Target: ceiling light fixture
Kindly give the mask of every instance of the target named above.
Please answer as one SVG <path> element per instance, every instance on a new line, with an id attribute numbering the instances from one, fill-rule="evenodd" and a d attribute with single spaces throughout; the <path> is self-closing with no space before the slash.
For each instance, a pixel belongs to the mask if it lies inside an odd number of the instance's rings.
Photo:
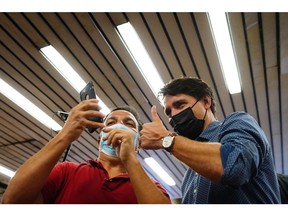
<path id="1" fill-rule="evenodd" d="M 15 172 L 10 170 L 11 169 L 8 169 L 5 167 L 1 165 L 0 166 L 0 173 L 2 173 L 7 176 L 11 178 L 15 175 Z"/>
<path id="2" fill-rule="evenodd" d="M 172 186 L 176 185 L 175 181 L 171 178 L 169 174 L 164 170 L 154 158 L 150 157 L 146 158 L 144 160 L 146 163 L 167 185 Z"/>
<path id="3" fill-rule="evenodd" d="M 56 70 L 63 76 L 78 93 L 86 86 L 85 82 L 80 76 L 64 58 L 53 46 L 49 45 L 48 46 L 41 48 L 40 51 L 41 53 Z M 109 109 L 99 97 L 98 96 L 99 101 L 99 105 L 102 107 L 101 112 L 105 113 L 103 114 L 107 114 L 111 111 Z"/>
<path id="4" fill-rule="evenodd" d="M 0 92 L 5 96 L 16 104 L 36 119 L 44 125 L 54 130 L 54 131 L 58 131 L 62 129 L 62 127 L 48 115 L 39 108 L 29 100 L 11 86 L 2 79 L 0 77 Z"/>
<path id="5" fill-rule="evenodd" d="M 156 96 L 157 96 L 159 91 L 164 85 L 163 81 L 160 76 L 157 70 L 150 57 L 137 33 L 133 27 L 129 22 L 116 26 L 120 34 L 120 38 L 137 66 L 141 72 L 146 81 L 155 95 Z"/>
<path id="6" fill-rule="evenodd" d="M 233 49 L 233 41 L 231 36 L 230 38 L 229 23 L 225 13 L 221 12 L 209 12 L 210 26 L 213 33 L 216 46 L 218 53 L 220 63 L 222 67 L 222 72 L 223 70 L 225 80 L 229 90 L 230 94 L 235 94 L 241 92 L 241 86 L 240 81 L 236 59 L 236 55 Z"/>
<path id="7" fill-rule="evenodd" d="M 63 57 L 53 46 L 49 45 L 47 46 L 40 49 L 40 50 L 42 54 L 57 71 L 71 84 L 73 88 L 75 88 L 77 92 L 79 92 L 84 88 L 86 84 L 82 78 L 79 75 L 70 65 Z"/>

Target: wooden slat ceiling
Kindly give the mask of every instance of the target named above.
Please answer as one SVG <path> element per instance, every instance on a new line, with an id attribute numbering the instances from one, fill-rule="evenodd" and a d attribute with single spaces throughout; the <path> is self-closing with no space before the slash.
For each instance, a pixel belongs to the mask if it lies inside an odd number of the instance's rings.
<path id="1" fill-rule="evenodd" d="M 288 174 L 288 65 L 288 13 L 228 13 L 242 84 L 242 93 L 230 95 L 226 87 L 217 56 L 206 13 L 150 13 L 0 13 L 0 35 L 1 41 L 0 78 L 6 81 L 62 125 L 62 121 L 55 115 L 55 111 L 68 111 L 79 102 L 79 95 L 71 86 L 46 60 L 40 53 L 38 49 L 51 44 L 63 55 L 86 82 L 93 80 L 97 94 L 109 108 L 124 105 L 132 105 L 138 110 L 144 123 L 151 121 L 150 108 L 154 103 L 157 107 L 158 113 L 166 126 L 171 129 L 158 100 L 150 89 L 119 38 L 115 26 L 129 20 L 140 36 L 164 82 L 183 76 L 195 76 L 203 79 L 209 83 L 215 92 L 217 104 L 217 116 L 220 121 L 233 111 L 246 111 L 255 117 L 265 132 L 273 150 L 277 172 Z M 40 123 L 0 93 L 0 164 L 14 170 L 41 148 L 56 134 Z M 159 181 L 158 176 L 145 165 L 143 158 L 150 156 L 154 157 L 172 177 L 177 182 L 176 187 L 163 184 L 173 199 L 181 197 L 180 185 L 186 167 L 164 151 L 140 150 L 139 158 L 148 174 Z M 79 162 L 98 157 L 98 148 L 96 141 L 97 133 L 91 135 L 85 131 L 82 137 L 73 143 L 66 160 Z M 1 186 L 6 185 L 8 180 L 5 176 L 0 176 Z"/>

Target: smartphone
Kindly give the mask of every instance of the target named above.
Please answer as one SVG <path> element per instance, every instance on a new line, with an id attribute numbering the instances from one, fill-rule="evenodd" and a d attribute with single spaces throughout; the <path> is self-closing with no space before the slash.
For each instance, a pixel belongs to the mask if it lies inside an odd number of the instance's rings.
<path id="1" fill-rule="evenodd" d="M 80 97 L 81 101 L 91 99 L 96 99 L 96 95 L 93 83 L 91 80 L 90 82 L 88 82 L 86 86 L 85 86 L 83 90 L 80 91 Z M 91 117 L 93 118 L 89 118 L 89 120 L 102 123 L 103 121 L 103 119 L 99 117 Z M 89 133 L 93 133 L 97 128 L 92 128 L 88 127 L 87 130 L 88 128 Z M 95 109 L 95 110 L 99 111 L 96 109 Z"/>

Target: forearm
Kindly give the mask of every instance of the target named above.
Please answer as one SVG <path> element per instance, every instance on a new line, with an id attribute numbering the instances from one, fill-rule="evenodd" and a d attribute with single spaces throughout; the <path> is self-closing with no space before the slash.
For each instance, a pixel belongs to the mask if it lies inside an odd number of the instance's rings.
<path id="1" fill-rule="evenodd" d="M 140 163 L 137 159 L 136 156 L 134 159 L 129 161 L 130 162 L 126 162 L 125 166 L 128 172 L 137 200 L 139 204 L 171 204 L 171 202 L 155 184 L 144 171 Z"/>
<path id="2" fill-rule="evenodd" d="M 181 136 L 176 136 L 174 145 L 171 153 L 178 159 L 187 165 L 195 171 L 201 175 L 212 181 L 216 182 L 220 181 L 223 175 L 223 168 L 220 154 L 220 150 L 221 144 L 219 143 L 207 143 L 194 141 Z"/>
<path id="3" fill-rule="evenodd" d="M 2 203 L 34 203 L 41 192 L 41 190 L 48 176 L 55 165 L 58 161 L 62 154 L 70 143 L 70 141 L 66 139 L 64 135 L 60 132 L 47 144 L 37 153 L 25 162 L 17 171 L 15 175 L 11 180 L 3 196 Z"/>

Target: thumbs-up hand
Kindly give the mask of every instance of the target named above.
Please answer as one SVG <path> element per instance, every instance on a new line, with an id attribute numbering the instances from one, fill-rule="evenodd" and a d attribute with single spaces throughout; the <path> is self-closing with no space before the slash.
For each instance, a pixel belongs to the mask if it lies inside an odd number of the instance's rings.
<path id="1" fill-rule="evenodd" d="M 156 107 L 154 104 L 151 109 L 151 112 L 152 122 L 143 124 L 143 129 L 140 131 L 141 135 L 141 140 L 140 144 L 141 148 L 146 149 L 161 149 L 162 147 L 162 138 L 170 133 L 167 131 L 160 118 L 157 113 Z"/>
<path id="2" fill-rule="evenodd" d="M 151 109 L 151 113 L 152 121 L 155 122 L 159 122 L 160 121 L 162 123 L 157 113 L 156 107 L 154 104 Z"/>

